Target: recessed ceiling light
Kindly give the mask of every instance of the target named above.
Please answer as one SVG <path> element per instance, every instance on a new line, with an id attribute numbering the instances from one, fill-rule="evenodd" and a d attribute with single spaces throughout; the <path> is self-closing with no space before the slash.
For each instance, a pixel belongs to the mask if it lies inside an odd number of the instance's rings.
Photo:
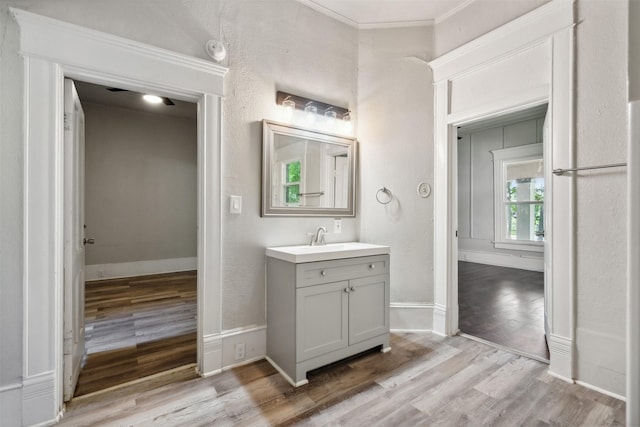
<path id="1" fill-rule="evenodd" d="M 162 103 L 162 98 L 158 96 L 154 95 L 147 94 L 143 95 L 143 97 L 144 100 L 149 103 L 156 104 Z"/>

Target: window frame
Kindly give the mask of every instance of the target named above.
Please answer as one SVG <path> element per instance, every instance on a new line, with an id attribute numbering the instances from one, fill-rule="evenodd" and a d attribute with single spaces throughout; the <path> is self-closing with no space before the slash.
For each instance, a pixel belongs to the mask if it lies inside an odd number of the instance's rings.
<path id="1" fill-rule="evenodd" d="M 544 237 L 541 241 L 525 240 L 519 240 L 508 239 L 505 234 L 505 223 L 506 219 L 505 208 L 507 201 L 505 198 L 506 191 L 505 184 L 506 182 L 505 177 L 506 165 L 516 161 L 524 161 L 542 159 L 544 163 L 543 148 L 543 143 L 536 143 L 496 150 L 491 151 L 493 158 L 494 180 L 494 247 L 497 249 L 505 249 L 525 251 L 540 252 L 544 252 Z M 544 214 L 544 197 L 541 203 Z M 539 204 L 535 203 L 526 202 L 529 204 Z"/>

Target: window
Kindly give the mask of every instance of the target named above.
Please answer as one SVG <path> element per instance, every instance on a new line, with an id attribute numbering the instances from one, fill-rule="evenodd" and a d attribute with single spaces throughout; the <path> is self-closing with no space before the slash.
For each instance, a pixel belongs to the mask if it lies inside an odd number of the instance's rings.
<path id="1" fill-rule="evenodd" d="M 284 165 L 283 193 L 284 197 L 284 206 L 296 206 L 300 204 L 300 191 L 301 161 L 291 161 Z"/>
<path id="2" fill-rule="evenodd" d="M 494 246 L 497 248 L 533 251 L 543 251 L 544 229 L 544 167 L 541 143 L 528 145 L 493 151 L 494 163 L 494 196 L 495 236 Z"/>

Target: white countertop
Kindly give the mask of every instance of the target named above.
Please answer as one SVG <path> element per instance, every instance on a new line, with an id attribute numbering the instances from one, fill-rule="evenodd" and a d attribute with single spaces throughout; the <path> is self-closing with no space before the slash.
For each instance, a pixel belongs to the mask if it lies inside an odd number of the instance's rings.
<path id="1" fill-rule="evenodd" d="M 294 263 L 301 263 L 339 259 L 367 256 L 386 254 L 390 253 L 390 247 L 388 246 L 356 242 L 346 242 L 342 243 L 334 243 L 314 246 L 304 245 L 266 248 L 266 254 L 267 256 Z"/>

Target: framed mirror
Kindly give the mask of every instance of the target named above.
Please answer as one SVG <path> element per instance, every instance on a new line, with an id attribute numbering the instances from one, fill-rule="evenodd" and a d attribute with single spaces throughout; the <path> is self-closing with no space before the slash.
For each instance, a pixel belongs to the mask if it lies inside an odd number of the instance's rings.
<path id="1" fill-rule="evenodd" d="M 290 125 L 264 120 L 263 125 L 262 205 L 261 215 L 268 216 L 355 217 L 355 177 L 357 144 L 355 139 L 321 132 Z"/>

